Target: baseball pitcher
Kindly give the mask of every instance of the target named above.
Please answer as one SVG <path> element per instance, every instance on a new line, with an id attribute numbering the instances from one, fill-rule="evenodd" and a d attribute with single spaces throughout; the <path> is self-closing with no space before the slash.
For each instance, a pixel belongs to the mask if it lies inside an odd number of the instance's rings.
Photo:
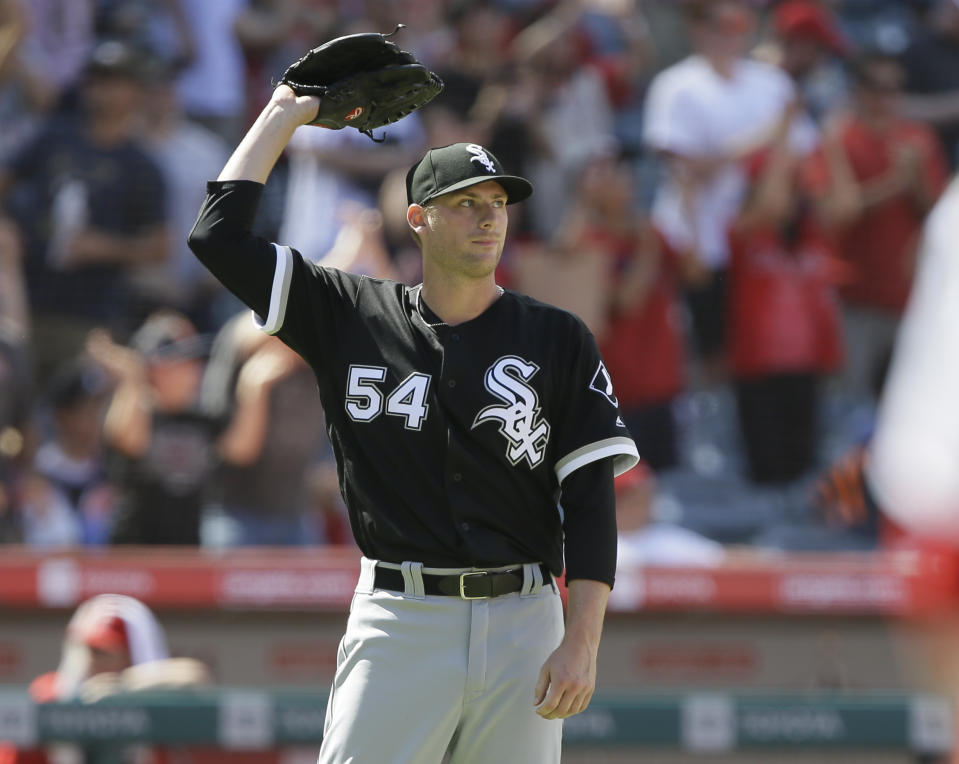
<path id="1" fill-rule="evenodd" d="M 446 755 L 453 764 L 558 762 L 563 719 L 586 709 L 592 694 L 603 618 L 615 568 L 616 541 L 613 478 L 639 460 L 634 443 L 619 416 L 617 398 L 593 338 L 578 317 L 498 286 L 493 278 L 507 232 L 507 207 L 533 193 L 528 180 L 505 172 L 496 157 L 477 143 L 463 143 L 432 149 L 407 173 L 407 223 L 423 254 L 423 283 L 413 287 L 314 265 L 287 244 L 271 243 L 250 232 L 265 180 L 295 129 L 306 124 L 371 130 L 426 103 L 443 85 L 416 62 L 389 63 L 389 57 L 369 54 L 391 43 L 380 35 L 359 35 L 366 60 L 391 70 L 382 80 L 331 67 L 351 81 L 341 93 L 336 82 L 306 87 L 302 71 L 284 79 L 215 182 L 211 182 L 189 243 L 200 260 L 253 311 L 256 323 L 302 355 L 316 375 L 354 536 L 363 556 L 329 701 L 320 762 L 440 762 Z M 565 570 L 569 591 L 566 621 L 554 578 Z M 400 91 L 402 105 L 373 118 L 395 91 Z M 335 41 L 314 51 L 313 60 L 338 48 Z"/>

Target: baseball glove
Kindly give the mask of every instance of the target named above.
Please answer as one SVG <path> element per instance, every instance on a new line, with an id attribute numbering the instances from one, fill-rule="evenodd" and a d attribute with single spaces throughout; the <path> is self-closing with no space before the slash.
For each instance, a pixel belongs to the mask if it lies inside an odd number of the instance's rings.
<path id="1" fill-rule="evenodd" d="M 336 130 L 350 125 L 373 139 L 372 130 L 394 122 L 428 103 L 444 89 L 442 80 L 416 60 L 414 56 L 387 39 L 404 26 L 399 24 L 391 35 L 375 33 L 354 34 L 337 38 L 313 49 L 287 68 L 279 83 L 288 85 L 297 95 L 313 95 L 321 98 L 318 113 L 310 124 Z"/>

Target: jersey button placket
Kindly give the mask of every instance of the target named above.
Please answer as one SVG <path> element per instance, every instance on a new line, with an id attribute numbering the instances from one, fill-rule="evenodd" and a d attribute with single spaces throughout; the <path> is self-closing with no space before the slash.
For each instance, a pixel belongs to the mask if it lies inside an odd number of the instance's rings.
<path id="1" fill-rule="evenodd" d="M 462 356 L 464 349 L 461 339 L 462 335 L 458 330 L 450 333 L 447 337 L 450 344 L 456 344 L 456 349 L 449 348 L 445 354 L 444 372 L 449 375 L 445 380 L 444 387 L 453 395 L 458 383 L 457 377 L 460 377 L 468 365 Z M 465 488 L 464 474 L 461 465 L 453 459 L 446 464 L 447 489 L 451 506 L 456 507 L 464 503 L 458 498 L 463 496 Z M 461 544 L 465 545 L 465 537 L 470 536 L 473 530 L 470 522 L 460 518 L 456 518 L 454 509 L 455 527 Z"/>

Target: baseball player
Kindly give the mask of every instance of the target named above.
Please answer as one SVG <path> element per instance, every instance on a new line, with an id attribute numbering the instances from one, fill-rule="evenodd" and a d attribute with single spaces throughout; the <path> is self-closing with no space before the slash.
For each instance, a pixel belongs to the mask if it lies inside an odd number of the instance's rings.
<path id="1" fill-rule="evenodd" d="M 263 185 L 295 128 L 313 120 L 320 101 L 280 85 L 209 190 L 189 242 L 199 259 L 251 309 L 262 330 L 276 335 L 303 356 L 315 371 L 354 536 L 364 556 L 329 700 L 320 762 L 440 762 L 447 753 L 452 763 L 558 762 L 562 720 L 585 709 L 594 689 L 597 652 L 606 603 L 613 580 L 616 542 L 613 478 L 638 462 L 635 445 L 620 418 L 612 386 L 592 336 L 574 315 L 501 288 L 493 279 L 507 230 L 507 206 L 532 194 L 528 180 L 505 173 L 495 156 L 479 145 L 462 143 L 431 150 L 407 173 L 408 224 L 423 253 L 423 284 L 413 287 L 314 265 L 290 247 L 256 237 L 250 230 Z M 569 592 L 566 623 L 554 578 L 565 568 Z"/>

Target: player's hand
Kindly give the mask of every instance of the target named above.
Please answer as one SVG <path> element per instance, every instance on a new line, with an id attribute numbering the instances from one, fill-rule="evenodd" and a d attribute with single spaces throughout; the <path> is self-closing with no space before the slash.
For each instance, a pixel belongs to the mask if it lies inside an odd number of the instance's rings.
<path id="1" fill-rule="evenodd" d="M 594 692 L 596 676 L 596 652 L 581 640 L 564 640 L 558 648 L 554 651 L 541 668 L 534 694 L 534 704 L 537 714 L 546 719 L 563 719 L 579 713 L 587 708 Z"/>
<path id="2" fill-rule="evenodd" d="M 289 86 L 280 83 L 275 89 L 271 99 L 272 103 L 295 115 L 297 123 L 304 126 L 314 120 L 319 110 L 320 100 L 319 96 L 305 95 L 297 96 Z"/>

